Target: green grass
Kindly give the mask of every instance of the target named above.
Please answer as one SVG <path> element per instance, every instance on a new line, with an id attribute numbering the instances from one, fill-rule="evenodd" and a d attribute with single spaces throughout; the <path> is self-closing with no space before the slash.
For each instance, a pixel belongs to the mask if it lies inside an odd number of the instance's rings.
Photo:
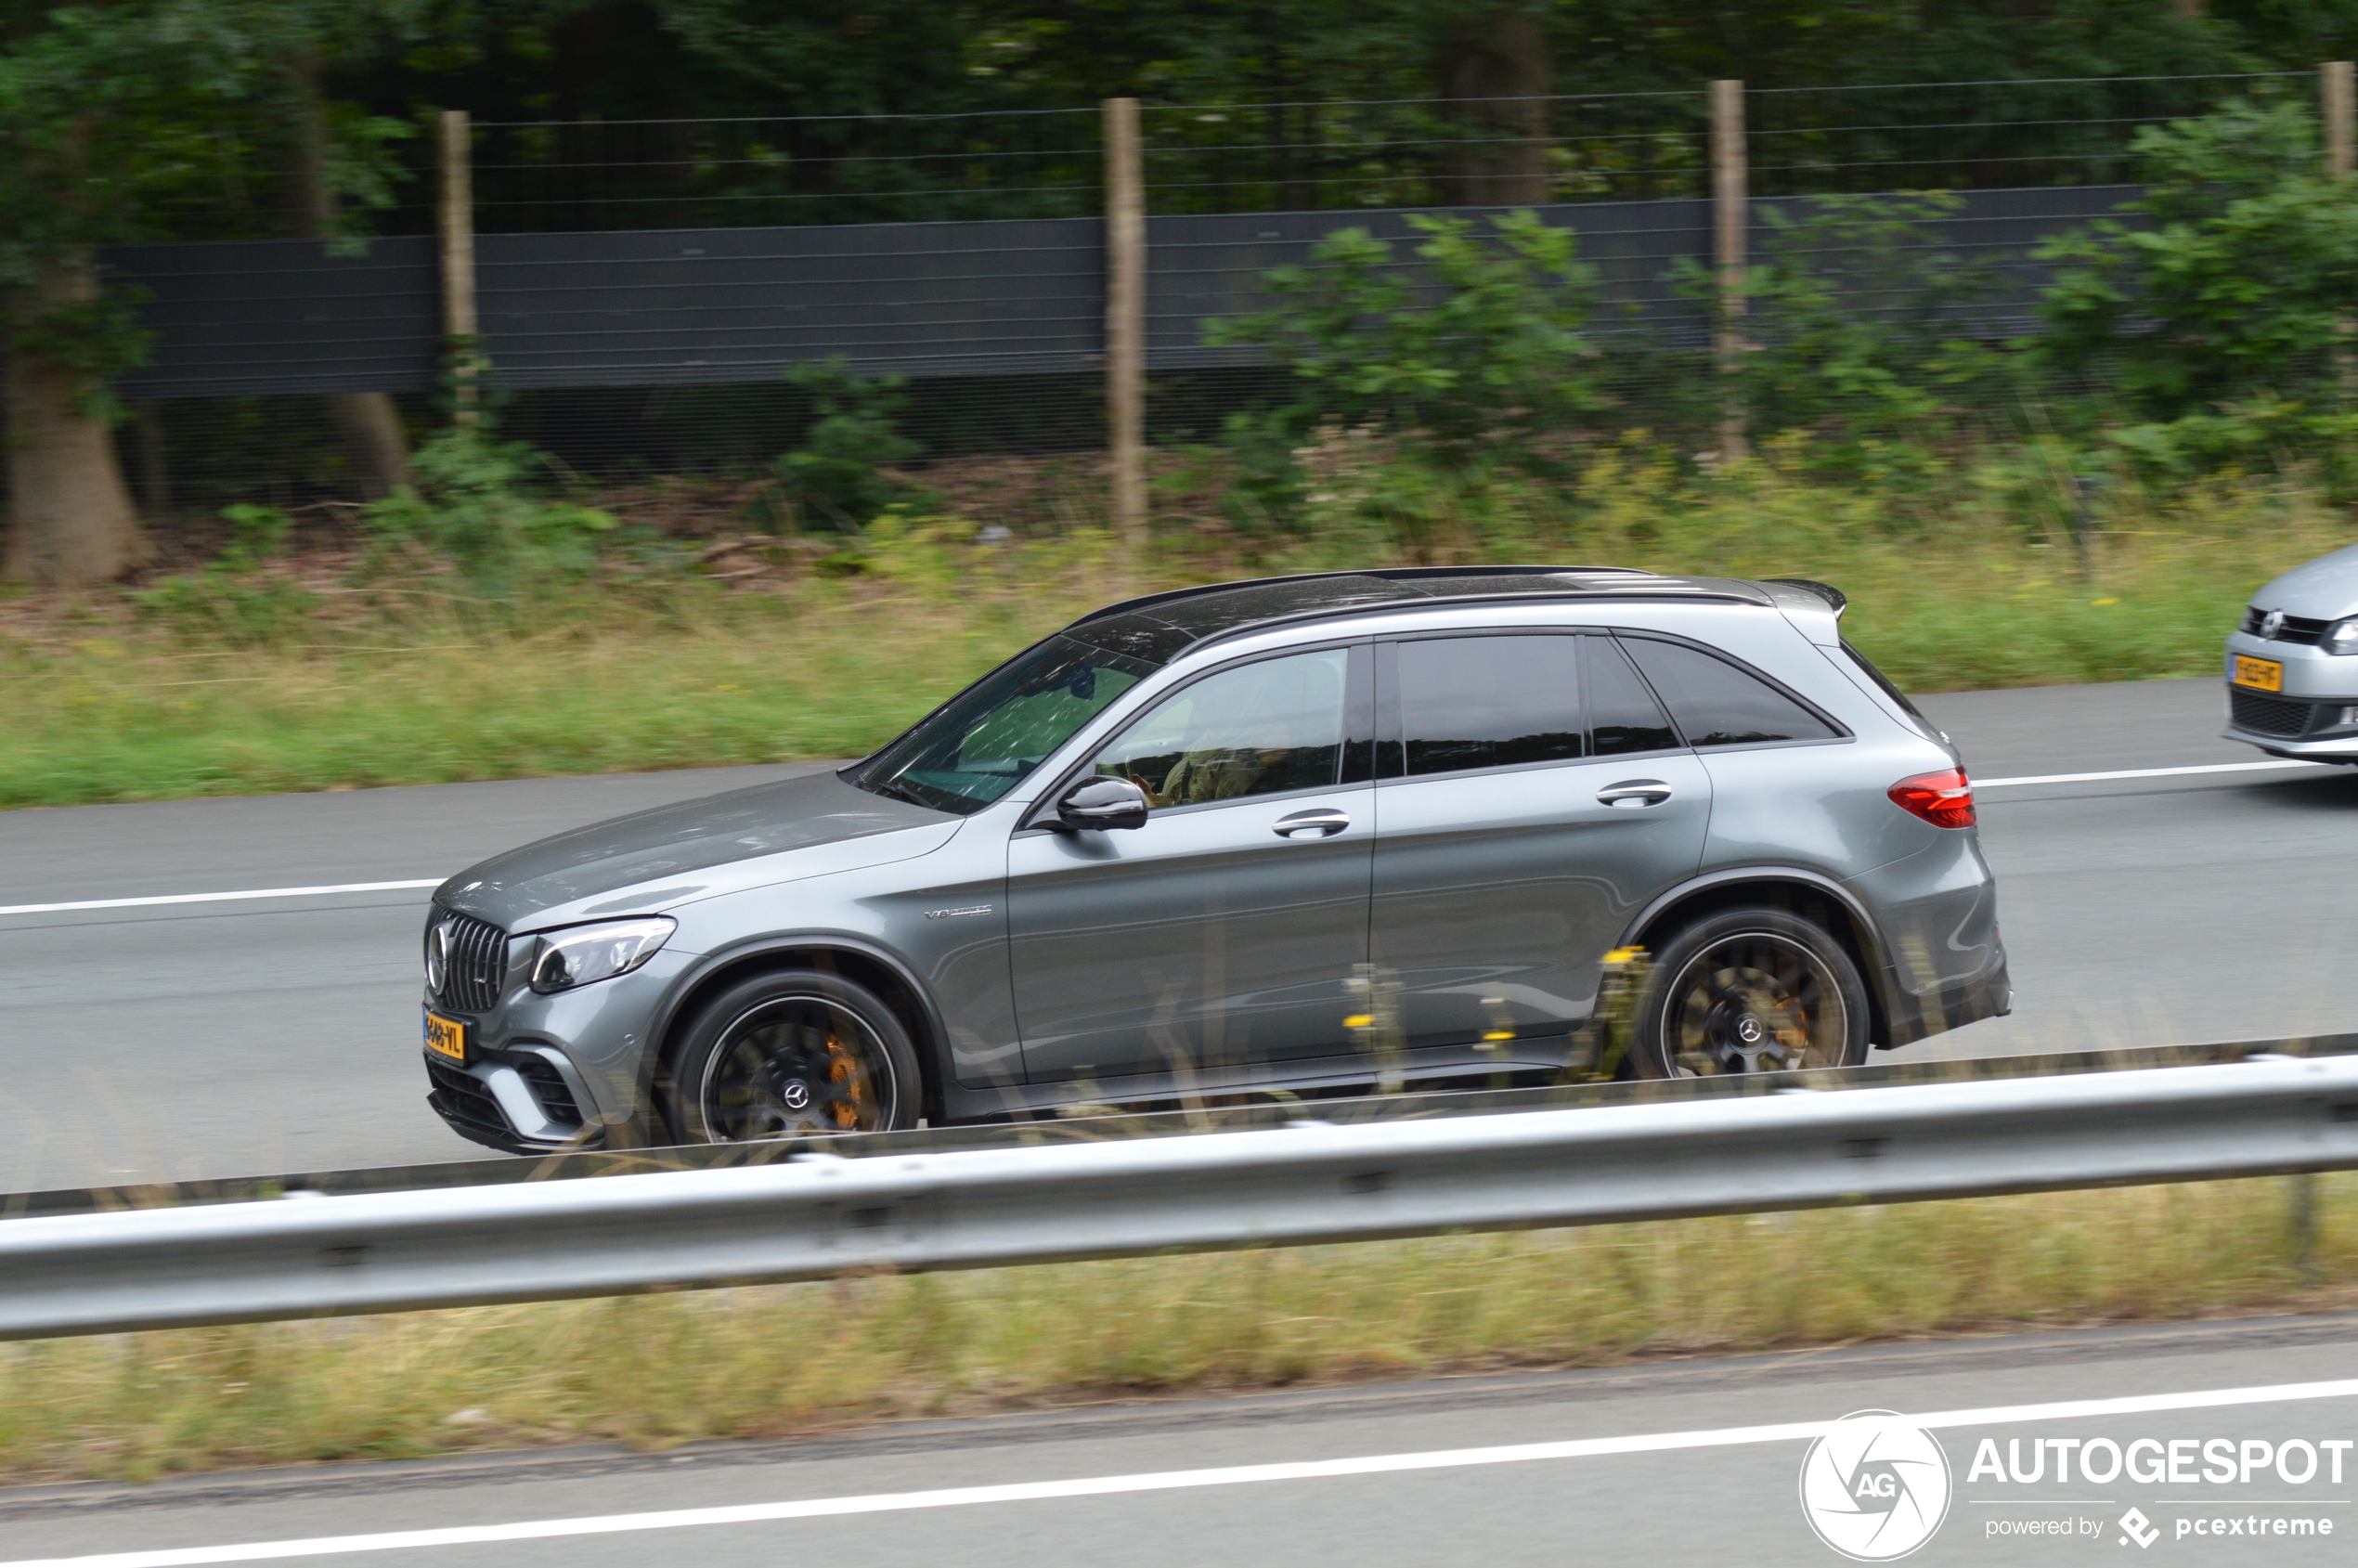
<path id="1" fill-rule="evenodd" d="M 2346 541 L 2348 524 L 2297 483 L 2232 480 L 2165 492 L 2126 489 L 2110 500 L 2085 575 L 2054 511 L 2052 475 L 1989 462 L 1903 486 L 1819 483 L 1775 458 L 1696 479 L 1643 452 L 1594 464 L 1574 494 L 1512 484 L 1446 484 L 1395 465 L 1342 466 L 1310 511 L 1307 531 L 1276 541 L 1173 528 L 1149 558 L 1118 572 L 1108 542 L 1082 517 L 1012 544 L 983 545 L 955 518 L 875 531 L 853 577 L 786 576 L 751 593 L 692 577 L 627 579 L 531 604 L 473 608 L 409 588 L 328 594 L 318 611 L 231 643 L 214 623 L 159 616 L 108 594 L 0 605 L 0 806 L 30 806 L 735 764 L 857 755 L 874 747 L 981 670 L 1074 615 L 1122 593 L 1237 576 L 1406 562 L 1574 561 L 1725 575 L 1808 577 L 1834 582 L 1852 596 L 1847 633 L 1905 686 L 1923 691 L 2208 675 L 2248 593 L 2275 573 Z"/>
<path id="2" fill-rule="evenodd" d="M 0 1478 L 144 1478 L 175 1471 L 618 1440 L 638 1445 L 814 1432 L 873 1420 L 1419 1374 L 1564 1367 L 2015 1329 L 2351 1305 L 2358 1279 L 2358 1175 L 2316 1177 L 2317 1238 L 2305 1265 L 2295 1253 L 2286 1179 L 1896 1206 L 1496 1237 L 1469 1237 L 912 1276 L 0 1345 Z"/>

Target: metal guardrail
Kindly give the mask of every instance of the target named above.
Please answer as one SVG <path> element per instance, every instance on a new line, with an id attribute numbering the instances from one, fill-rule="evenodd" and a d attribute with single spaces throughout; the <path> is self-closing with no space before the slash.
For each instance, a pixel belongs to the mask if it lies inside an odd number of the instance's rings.
<path id="1" fill-rule="evenodd" d="M 2328 1034 L 2080 1052 L 1942 1059 L 1898 1056 L 1859 1067 L 1680 1079 L 1564 1083 L 1315 1098 L 1251 1094 L 1175 1108 L 1108 1111 L 887 1133 L 818 1134 L 756 1143 L 583 1151 L 338 1170 L 268 1173 L 0 1194 L 0 1220 L 269 1199 L 298 1190 L 335 1196 L 498 1185 L 779 1163 L 813 1152 L 858 1158 L 1276 1128 L 1306 1118 L 1344 1124 L 1633 1104 L 1667 1104 L 1777 1095 L 1797 1088 L 1829 1091 L 2081 1074 L 2239 1062 L 2260 1054 L 2309 1057 L 2358 1054 L 2358 1034 Z"/>
<path id="2" fill-rule="evenodd" d="M 0 1222 L 0 1337 L 19 1338 L 1072 1259 L 1576 1225 L 2358 1168 L 2358 1057 L 2333 1056 L 2005 1080 L 1338 1125 L 1311 1121 L 1263 1130 L 849 1159 L 810 1154 L 779 1164 L 414 1192 L 382 1192 Z"/>

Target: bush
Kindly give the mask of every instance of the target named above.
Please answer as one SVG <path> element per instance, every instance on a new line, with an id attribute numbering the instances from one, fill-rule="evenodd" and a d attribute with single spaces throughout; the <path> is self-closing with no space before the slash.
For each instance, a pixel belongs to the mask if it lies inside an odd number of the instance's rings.
<path id="1" fill-rule="evenodd" d="M 1963 199 L 1941 191 L 1893 197 L 1838 196 L 1815 199 L 1797 220 L 1776 208 L 1762 209 L 1772 234 L 1765 264 L 1748 269 L 1741 284 L 1747 312 L 1739 321 L 1714 320 L 1739 332 L 1745 343 L 1730 386 L 1755 433 L 1808 429 L 1817 438 L 1809 449 L 1820 470 L 1874 477 L 1923 465 L 1925 444 L 1963 421 L 1977 421 L 2015 403 L 2016 356 L 1969 335 L 1971 307 L 1995 297 L 2003 281 L 1989 265 L 1965 259 L 1937 240 L 1934 224 L 1963 210 Z M 1722 302 L 1717 275 L 1690 260 L 1674 272 L 1674 288 L 1717 317 Z"/>
<path id="2" fill-rule="evenodd" d="M 1428 238 L 1414 250 L 1430 286 L 1394 255 L 1392 245 L 1355 227 L 1332 232 L 1314 248 L 1308 266 L 1276 267 L 1263 282 L 1276 303 L 1264 312 L 1212 322 L 1207 336 L 1215 344 L 1258 346 L 1293 376 L 1294 399 L 1276 411 L 1230 418 L 1227 439 L 1245 474 L 1244 501 L 1265 515 L 1287 513 L 1301 499 L 1301 480 L 1290 453 L 1322 426 L 1379 429 L 1448 468 L 1466 469 L 1496 456 L 1546 467 L 1565 434 L 1588 423 L 1606 404 L 1585 326 L 1594 307 L 1594 271 L 1575 259 L 1575 237 L 1525 211 L 1490 219 L 1495 233 L 1478 236 L 1471 221 L 1412 214 L 1406 221 Z"/>
<path id="3" fill-rule="evenodd" d="M 2347 323 L 2358 316 L 2358 192 L 2322 175 L 2314 121 L 2305 110 L 2239 103 L 2207 118 L 2144 128 L 2134 145 L 2147 168 L 2147 196 L 2127 208 L 2151 220 L 2140 228 L 2108 221 L 2049 242 L 2037 254 L 2059 269 L 2041 304 L 2040 356 L 2054 369 L 2102 389 L 2132 421 L 2106 432 L 2109 441 L 2147 464 L 2176 471 L 2248 464 L 2256 458 L 2315 456 L 2346 467 L 2340 450 L 2357 428 L 2342 384 Z"/>
<path id="4" fill-rule="evenodd" d="M 804 516 L 840 531 L 856 531 L 894 504 L 914 500 L 911 487 L 879 471 L 922 455 L 925 446 L 900 432 L 899 417 L 907 408 L 903 377 L 864 378 L 849 372 L 841 356 L 795 366 L 786 379 L 810 395 L 817 417 L 801 447 L 779 459 L 772 468 L 787 497 L 802 507 Z"/>
<path id="5" fill-rule="evenodd" d="M 512 597 L 520 590 L 584 577 L 594 569 L 618 525 L 609 512 L 542 493 L 549 473 L 548 460 L 526 444 L 500 442 L 481 426 L 454 426 L 432 437 L 410 459 L 414 483 L 363 509 L 362 523 L 384 551 L 419 550 L 453 566 L 472 586 L 492 597 Z"/>

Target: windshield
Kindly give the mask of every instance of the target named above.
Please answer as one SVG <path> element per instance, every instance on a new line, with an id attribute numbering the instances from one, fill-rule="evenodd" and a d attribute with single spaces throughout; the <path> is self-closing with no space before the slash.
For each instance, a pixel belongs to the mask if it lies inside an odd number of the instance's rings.
<path id="1" fill-rule="evenodd" d="M 862 788 L 964 816 L 996 801 L 1107 706 L 1154 670 L 1155 666 L 1057 635 L 1048 639 L 986 676 L 871 759 L 850 780 Z"/>

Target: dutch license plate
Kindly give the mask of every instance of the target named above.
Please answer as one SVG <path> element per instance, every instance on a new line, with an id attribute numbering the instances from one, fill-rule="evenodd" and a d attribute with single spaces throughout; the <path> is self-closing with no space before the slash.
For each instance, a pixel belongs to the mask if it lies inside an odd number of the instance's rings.
<path id="1" fill-rule="evenodd" d="M 2232 683 L 2277 693 L 2282 691 L 2284 667 L 2280 662 L 2240 655 L 2235 655 Z"/>
<path id="2" fill-rule="evenodd" d="M 460 1063 L 466 1061 L 466 1029 L 463 1022 L 442 1017 L 428 1010 L 423 1013 L 423 1042 L 426 1049 Z"/>

